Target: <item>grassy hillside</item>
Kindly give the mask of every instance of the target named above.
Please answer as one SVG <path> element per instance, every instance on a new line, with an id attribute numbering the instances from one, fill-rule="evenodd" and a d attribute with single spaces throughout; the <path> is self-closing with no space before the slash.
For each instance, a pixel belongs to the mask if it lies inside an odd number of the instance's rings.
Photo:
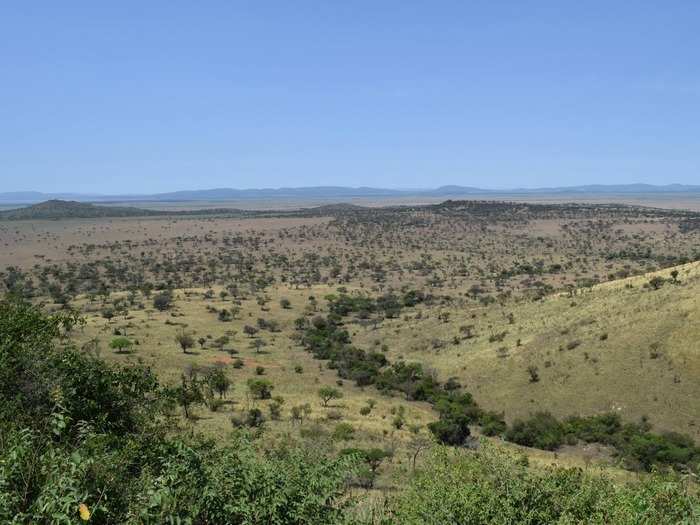
<path id="1" fill-rule="evenodd" d="M 684 432 L 698 439 L 700 431 L 696 401 L 700 395 L 700 322 L 700 262 L 677 267 L 677 282 L 672 282 L 671 269 L 642 276 L 606 283 L 578 293 L 553 295 L 536 302 L 522 301 L 501 306 L 481 307 L 465 299 L 462 306 L 419 308 L 417 313 L 395 320 L 387 320 L 376 330 L 356 328 L 353 340 L 364 347 L 370 347 L 380 341 L 388 346 L 390 358 L 420 361 L 434 367 L 440 378 L 455 377 L 486 408 L 503 412 L 508 421 L 542 410 L 561 416 L 615 411 L 628 421 L 648 417 L 656 430 Z M 648 284 L 656 275 L 666 280 L 656 289 Z"/>

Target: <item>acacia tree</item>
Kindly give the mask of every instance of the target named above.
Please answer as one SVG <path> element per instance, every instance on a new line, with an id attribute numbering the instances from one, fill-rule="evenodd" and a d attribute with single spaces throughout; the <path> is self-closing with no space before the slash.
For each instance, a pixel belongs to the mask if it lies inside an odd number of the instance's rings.
<path id="1" fill-rule="evenodd" d="M 408 426 L 412 436 L 409 443 L 411 463 L 412 465 L 412 470 L 415 471 L 417 458 L 420 453 L 431 446 L 434 442 L 429 436 L 421 432 L 421 425 L 416 424 Z"/>
<path id="2" fill-rule="evenodd" d="M 131 347 L 133 343 L 126 337 L 117 337 L 113 339 L 110 343 L 110 348 L 115 349 L 119 354 L 127 350 Z"/>
<path id="3" fill-rule="evenodd" d="M 211 389 L 219 394 L 220 398 L 225 398 L 227 393 L 231 386 L 231 380 L 229 379 L 221 368 L 215 368 L 209 372 L 206 379 L 208 384 Z"/>
<path id="4" fill-rule="evenodd" d="M 164 311 L 168 309 L 172 302 L 172 298 L 169 294 L 165 293 L 161 293 L 155 297 L 153 301 L 153 305 L 156 309 L 160 311 Z"/>
<path id="5" fill-rule="evenodd" d="M 323 407 L 327 407 L 330 400 L 341 399 L 343 396 L 342 392 L 337 389 L 333 387 L 326 386 L 319 389 L 318 394 L 321 399 Z"/>
<path id="6" fill-rule="evenodd" d="M 356 483 L 365 488 L 372 488 L 377 477 L 379 468 L 384 459 L 391 456 L 391 453 L 378 448 L 365 449 L 355 448 L 348 448 L 340 451 L 340 456 L 354 456 L 363 461 L 365 468 L 360 468 L 356 474 Z"/>
<path id="7" fill-rule="evenodd" d="M 249 325 L 245 325 L 243 330 L 245 334 L 252 338 L 258 331 L 258 329 L 254 327 Z"/>
<path id="8" fill-rule="evenodd" d="M 184 373 L 181 377 L 181 385 L 175 389 L 175 396 L 179 405 L 182 406 L 185 418 L 189 419 L 191 414 L 190 409 L 192 405 L 200 404 L 204 401 L 204 397 L 198 381 L 194 378 L 188 380 Z"/>
<path id="9" fill-rule="evenodd" d="M 262 352 L 262 348 L 266 346 L 267 344 L 265 341 L 260 338 L 256 338 L 252 340 L 250 346 L 255 349 L 256 353 L 258 353 L 258 354 Z"/>
<path id="10" fill-rule="evenodd" d="M 183 330 L 175 336 L 175 340 L 179 345 L 184 353 L 187 353 L 187 350 L 194 347 L 195 341 L 193 337 L 189 334 Z"/>

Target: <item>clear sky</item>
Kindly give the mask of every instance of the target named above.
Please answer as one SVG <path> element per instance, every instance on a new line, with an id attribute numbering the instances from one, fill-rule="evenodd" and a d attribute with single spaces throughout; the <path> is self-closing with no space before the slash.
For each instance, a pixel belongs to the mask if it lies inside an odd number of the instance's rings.
<path id="1" fill-rule="evenodd" d="M 123 1 L 9 1 L 0 4 L 0 192 L 20 190 L 136 193 L 219 187 L 239 188 L 320 185 L 423 187 L 456 184 L 495 188 L 604 183 L 700 183 L 700 3 L 696 1 L 389 1 Z"/>

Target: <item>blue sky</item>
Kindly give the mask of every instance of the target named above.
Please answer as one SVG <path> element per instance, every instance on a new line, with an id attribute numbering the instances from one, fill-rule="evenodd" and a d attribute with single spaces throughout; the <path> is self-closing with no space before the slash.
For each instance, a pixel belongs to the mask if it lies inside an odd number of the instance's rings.
<path id="1" fill-rule="evenodd" d="M 508 2 L 431 1 L 261 2 L 212 1 L 66 2 L 2 2 L 0 21 L 0 191 L 28 190 L 127 193 L 220 187 L 266 187 L 320 185 L 423 187 L 456 184 L 496 188 L 606 183 L 700 183 L 700 1 Z"/>

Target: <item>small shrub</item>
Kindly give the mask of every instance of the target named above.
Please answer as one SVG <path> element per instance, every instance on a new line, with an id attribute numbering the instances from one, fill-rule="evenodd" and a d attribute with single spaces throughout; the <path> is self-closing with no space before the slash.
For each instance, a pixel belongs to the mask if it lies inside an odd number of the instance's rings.
<path id="1" fill-rule="evenodd" d="M 334 440 L 341 441 L 347 441 L 353 439 L 355 431 L 354 427 L 349 423 L 342 422 L 344 423 L 338 423 L 334 428 L 332 436 Z"/>
<path id="2" fill-rule="evenodd" d="M 265 379 L 248 379 L 248 386 L 252 396 L 257 399 L 262 399 L 262 400 L 271 398 L 271 392 L 273 388 L 272 384 L 269 380 Z"/>
<path id="3" fill-rule="evenodd" d="M 248 411 L 246 418 L 246 425 L 253 428 L 256 428 L 260 427 L 264 424 L 265 420 L 264 416 L 261 410 L 257 408 L 253 408 Z"/>
<path id="4" fill-rule="evenodd" d="M 337 410 L 329 410 L 326 414 L 326 418 L 331 421 L 338 421 L 343 419 L 343 413 Z"/>

